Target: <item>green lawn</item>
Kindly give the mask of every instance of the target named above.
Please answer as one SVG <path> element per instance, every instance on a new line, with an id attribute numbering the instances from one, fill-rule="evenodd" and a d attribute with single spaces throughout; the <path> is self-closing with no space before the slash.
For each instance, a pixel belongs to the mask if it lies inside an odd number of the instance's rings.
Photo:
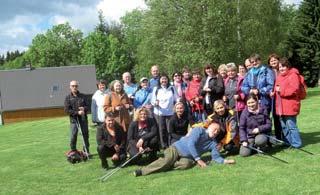
<path id="1" fill-rule="evenodd" d="M 126 167 L 111 177 L 107 182 L 102 183 L 97 179 L 106 173 L 100 167 L 100 161 L 97 155 L 88 162 L 72 165 L 66 161 L 64 154 L 68 149 L 69 137 L 69 126 L 68 117 L 30 122 L 25 122 L 7 125 L 0 127 L 0 194 L 123 194 L 245 194 L 320 194 L 320 157 L 320 129 L 319 125 L 320 115 L 320 89 L 310 89 L 308 98 L 303 101 L 302 111 L 298 119 L 304 145 L 303 149 L 313 152 L 316 155 L 310 155 L 301 151 L 292 149 L 280 150 L 276 148 L 272 152 L 276 157 L 286 160 L 290 164 L 286 164 L 262 155 L 257 155 L 247 158 L 235 157 L 237 164 L 229 166 L 215 164 L 205 169 L 195 168 L 184 171 L 173 171 L 135 178 L 132 173 L 138 166 Z M 90 128 L 91 151 L 95 153 L 95 128 Z M 78 139 L 79 149 L 81 144 L 81 139 Z"/>

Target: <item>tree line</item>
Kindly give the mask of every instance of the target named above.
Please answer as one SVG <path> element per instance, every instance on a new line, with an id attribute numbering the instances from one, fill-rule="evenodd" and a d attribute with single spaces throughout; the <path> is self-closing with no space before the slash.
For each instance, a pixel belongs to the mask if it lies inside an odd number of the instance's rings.
<path id="1" fill-rule="evenodd" d="M 1 66 L 5 69 L 21 68 L 27 63 L 31 63 L 33 67 L 63 66 L 79 64 L 96 64 L 97 78 L 103 78 L 109 81 L 119 77 L 122 72 L 129 71 L 138 78 L 147 74 L 153 64 L 158 64 L 162 70 L 171 73 L 185 66 L 192 68 L 201 67 L 206 63 L 211 63 L 217 66 L 222 63 L 234 62 L 240 64 L 253 53 L 259 53 L 265 60 L 271 52 L 288 57 L 293 65 L 303 72 L 309 85 L 313 86 L 317 83 L 320 73 L 320 54 L 319 50 L 320 42 L 319 2 L 315 0 L 303 0 L 299 8 L 283 4 L 282 0 L 259 0 L 255 1 L 247 0 L 200 0 L 196 1 L 182 0 L 146 0 L 147 10 L 133 10 L 121 18 L 120 22 L 106 22 L 101 11 L 99 13 L 99 21 L 94 30 L 85 37 L 79 29 L 74 29 L 67 23 L 54 26 L 45 33 L 36 35 L 27 51 L 20 56 L 6 62 Z"/>

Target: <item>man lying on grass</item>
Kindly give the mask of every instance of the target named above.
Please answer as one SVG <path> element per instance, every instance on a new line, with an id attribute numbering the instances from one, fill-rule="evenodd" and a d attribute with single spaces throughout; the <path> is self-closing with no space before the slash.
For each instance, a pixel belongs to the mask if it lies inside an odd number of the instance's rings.
<path id="1" fill-rule="evenodd" d="M 233 164 L 236 162 L 232 159 L 227 160 L 221 157 L 219 152 L 219 148 L 217 148 L 217 143 L 215 137 L 219 134 L 220 128 L 219 124 L 215 123 L 211 123 L 207 129 L 200 127 L 193 128 L 190 133 L 183 137 L 168 148 L 164 152 L 164 157 L 157 160 L 150 164 L 135 171 L 134 174 L 136 176 L 147 175 L 155 172 L 162 171 L 166 171 L 172 169 L 186 169 L 192 167 L 196 163 L 202 168 L 208 165 L 199 157 L 204 153 L 211 151 L 211 156 L 213 161 L 217 163 L 224 164 Z"/>

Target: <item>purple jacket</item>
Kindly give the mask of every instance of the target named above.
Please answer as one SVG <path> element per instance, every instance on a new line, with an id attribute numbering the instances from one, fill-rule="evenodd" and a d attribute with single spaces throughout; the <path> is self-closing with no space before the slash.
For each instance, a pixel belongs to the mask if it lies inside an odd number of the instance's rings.
<path id="1" fill-rule="evenodd" d="M 262 133 L 270 133 L 271 131 L 272 126 L 271 121 L 269 117 L 267 109 L 264 107 L 260 106 L 259 111 L 257 114 L 252 113 L 248 111 L 248 108 L 244 108 L 246 109 L 242 112 L 240 119 L 239 130 L 240 138 L 240 142 L 248 141 L 249 138 L 254 138 L 255 136 L 256 135 L 252 134 L 252 130 L 255 128 L 259 128 L 259 132 Z"/>

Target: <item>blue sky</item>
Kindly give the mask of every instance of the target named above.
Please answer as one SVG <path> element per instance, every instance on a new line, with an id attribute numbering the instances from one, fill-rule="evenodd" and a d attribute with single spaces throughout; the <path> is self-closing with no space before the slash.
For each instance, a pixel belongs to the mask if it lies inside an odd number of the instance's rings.
<path id="1" fill-rule="evenodd" d="M 102 9 L 107 20 L 114 20 L 118 21 L 121 16 L 125 15 L 126 12 L 136 8 L 144 9 L 146 7 L 143 0 L 1 0 L 0 15 L 0 54 L 4 54 L 8 51 L 21 50 L 27 50 L 32 41 L 33 37 L 39 33 L 44 33 L 54 25 L 68 22 L 75 28 L 79 29 L 86 34 L 87 33 L 93 30 L 98 21 L 98 10 Z M 285 0 L 283 1 L 289 4 L 299 4 L 302 0 Z"/>

